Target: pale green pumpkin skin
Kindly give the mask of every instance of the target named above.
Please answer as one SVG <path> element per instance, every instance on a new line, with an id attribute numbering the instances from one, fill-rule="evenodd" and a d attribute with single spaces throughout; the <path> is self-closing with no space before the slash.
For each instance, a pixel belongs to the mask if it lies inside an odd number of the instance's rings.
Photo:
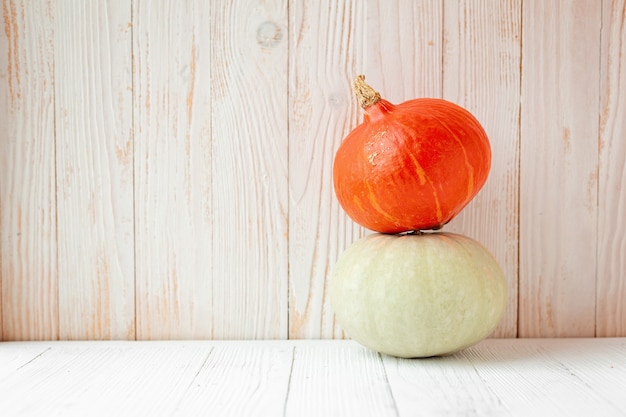
<path id="1" fill-rule="evenodd" d="M 474 345 L 491 334 L 503 315 L 507 298 L 507 285 L 503 272 L 491 253 L 475 240 L 458 234 L 439 232 L 403 235 L 372 234 L 352 244 L 339 258 L 333 270 L 330 285 L 331 304 L 339 324 L 352 339 L 378 352 L 400 357 L 425 357 L 449 354 Z"/>

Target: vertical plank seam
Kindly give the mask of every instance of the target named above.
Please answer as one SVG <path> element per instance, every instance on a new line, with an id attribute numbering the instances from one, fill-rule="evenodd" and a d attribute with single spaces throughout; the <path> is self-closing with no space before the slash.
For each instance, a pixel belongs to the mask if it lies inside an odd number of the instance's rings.
<path id="1" fill-rule="evenodd" d="M 133 300 L 134 304 L 133 309 L 133 339 L 137 341 L 137 313 L 138 299 L 137 276 L 137 246 L 136 242 L 137 230 L 137 215 L 136 202 L 137 198 L 136 191 L 136 157 L 135 140 L 136 106 L 135 75 L 137 69 L 135 59 L 135 8 L 136 0 L 131 0 L 130 3 L 130 35 L 131 43 L 130 47 L 131 59 L 131 129 L 132 169 L 132 202 L 133 224 L 133 285 L 134 293 Z"/>
<path id="2" fill-rule="evenodd" d="M 55 253 L 53 257 L 55 260 L 54 272 L 55 276 L 56 304 L 55 314 L 56 316 L 56 332 L 55 339 L 60 340 L 61 329 L 60 316 L 60 311 L 59 307 L 60 303 L 59 267 L 59 207 L 58 162 L 58 140 L 57 119 L 58 115 L 56 103 L 56 79 L 57 73 L 56 68 L 55 53 L 56 45 L 54 41 L 55 37 L 56 27 L 57 26 L 53 25 L 52 41 L 52 103 L 53 121 L 54 173 L 54 193 L 55 199 L 54 203 L 55 215 L 55 242 L 54 249 Z M 53 13 L 53 20 L 56 13 L 56 7 Z"/>
<path id="3" fill-rule="evenodd" d="M 3 269 L 2 264 L 2 260 L 3 256 L 2 255 L 3 251 L 2 251 L 0 246 L 0 342 L 4 341 L 4 306 L 2 293 Z M 2 223 L 0 220 L 0 245 L 2 241 Z"/>
<path id="4" fill-rule="evenodd" d="M 290 123 L 292 111 L 290 98 L 291 60 L 291 25 L 292 21 L 291 14 L 291 0 L 287 0 L 286 4 L 287 22 L 286 29 L 287 37 L 286 89 L 287 111 L 286 123 L 287 145 L 286 154 L 287 152 L 287 165 L 286 169 L 287 175 L 287 203 L 285 208 L 286 212 L 286 225 L 287 235 L 286 250 L 287 272 L 286 277 L 287 281 L 286 290 L 286 340 L 291 339 L 291 302 L 290 298 L 292 273 L 291 268 L 290 245 L 290 221 L 291 191 L 290 160 L 290 144 L 291 140 Z"/>
<path id="5" fill-rule="evenodd" d="M 595 246 L 595 270 L 594 301 L 594 337 L 598 337 L 598 296 L 599 274 L 599 243 L 600 237 L 599 228 L 600 206 L 600 171 L 601 157 L 600 146 L 602 139 L 602 83 L 603 71 L 602 58 L 605 45 L 603 42 L 603 33 L 605 1 L 600 1 L 600 14 L 599 43 L 600 47 L 598 53 L 598 98 L 597 113 L 598 123 L 597 140 L 596 171 L 595 175 L 596 179 L 596 208 L 595 229 L 596 233 Z"/>
<path id="6" fill-rule="evenodd" d="M 0 208 L 0 342 L 4 341 L 4 322 L 5 312 L 2 291 L 2 284 L 4 276 L 3 271 L 3 257 L 4 251 L 2 250 L 3 246 L 3 232 L 2 211 Z M 2 7 L 3 20 L 7 18 L 6 15 L 8 6 L 3 2 Z M 4 28 L 6 37 L 7 30 L 6 23 Z M 7 131 L 8 129 L 6 126 L 5 128 Z M 10 46 L 9 48 L 9 54 L 10 52 Z M 9 73 L 9 79 L 10 77 L 10 71 Z M 9 82 L 11 80 L 6 80 Z"/>
<path id="7" fill-rule="evenodd" d="M 522 132 L 522 108 L 524 103 L 522 95 L 523 89 L 523 61 L 524 17 L 524 0 L 520 0 L 520 7 L 519 11 L 520 19 L 520 36 L 519 49 L 520 53 L 519 64 L 519 98 L 518 117 L 517 172 L 516 184 L 517 190 L 517 210 L 516 208 L 517 216 L 516 222 L 517 224 L 517 280 L 516 284 L 517 290 L 516 311 L 516 322 L 515 337 L 520 338 L 520 321 L 521 309 L 520 305 L 521 283 L 521 203 L 522 192 L 521 194 L 522 144 L 523 137 Z"/>
<path id="8" fill-rule="evenodd" d="M 214 179 L 215 159 L 213 110 L 214 108 L 213 93 L 214 89 L 212 81 L 213 79 L 213 62 L 215 54 L 215 42 L 209 42 L 209 47 L 208 56 L 209 65 L 207 70 L 209 74 L 209 113 L 208 117 L 210 141 L 210 168 L 210 178 L 209 182 L 210 186 L 210 195 L 207 200 L 210 207 L 209 209 L 211 218 L 210 222 L 211 226 L 211 235 L 210 244 L 212 256 L 215 249 L 215 236 L 214 232 L 215 220 L 215 195 L 216 193 Z M 215 263 L 212 258 L 210 266 L 210 285 L 210 306 L 211 311 L 210 324 L 210 339 L 215 340 L 215 289 L 214 285 L 216 280 L 215 275 L 216 268 Z M 214 14 L 215 2 L 209 2 L 208 9 L 208 24 L 210 25 L 208 29 L 209 37 L 212 36 L 214 28 Z"/>
<path id="9" fill-rule="evenodd" d="M 445 58 L 446 46 L 445 48 L 447 38 L 446 33 L 446 28 L 445 21 L 446 23 L 445 11 L 446 7 L 445 6 L 446 0 L 440 3 L 441 11 L 441 49 L 440 53 L 441 67 L 440 88 L 439 93 L 439 97 L 443 99 L 444 85 L 445 79 L 444 75 L 445 69 Z"/>
<path id="10" fill-rule="evenodd" d="M 4 304 L 3 300 L 4 300 L 2 293 L 2 283 L 4 275 L 2 271 L 3 271 L 3 255 L 4 251 L 2 249 L 3 236 L 2 231 L 2 221 L 0 216 L 0 342 L 4 341 L 4 319 L 5 315 Z"/>

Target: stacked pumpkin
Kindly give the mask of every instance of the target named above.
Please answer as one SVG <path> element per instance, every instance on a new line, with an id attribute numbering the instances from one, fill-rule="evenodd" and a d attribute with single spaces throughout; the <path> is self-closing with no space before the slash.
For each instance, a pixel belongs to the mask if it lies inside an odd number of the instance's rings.
<path id="1" fill-rule="evenodd" d="M 443 99 L 421 98 L 395 105 L 385 100 L 364 81 L 364 76 L 357 76 L 354 85 L 355 94 L 365 113 L 363 122 L 346 137 L 336 152 L 333 169 L 334 188 L 339 203 L 353 221 L 375 232 L 352 244 L 339 258 L 333 270 L 330 285 L 331 303 L 339 324 L 351 338 L 376 351 L 400 357 L 422 357 L 449 354 L 473 345 L 488 336 L 500 321 L 506 302 L 506 282 L 502 271 L 494 257 L 478 242 L 465 236 L 439 231 L 442 227 L 457 215 L 475 196 L 487 180 L 491 162 L 491 148 L 485 131 L 473 115 L 462 107 Z"/>

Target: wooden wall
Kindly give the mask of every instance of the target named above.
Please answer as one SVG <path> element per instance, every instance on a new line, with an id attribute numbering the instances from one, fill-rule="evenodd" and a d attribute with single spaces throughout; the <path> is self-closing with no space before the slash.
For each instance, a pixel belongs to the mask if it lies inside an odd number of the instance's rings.
<path id="1" fill-rule="evenodd" d="M 343 214 L 333 194 L 331 175 L 334 150 L 362 117 L 351 92 L 352 78 L 361 73 L 392 103 L 421 96 L 443 97 L 467 107 L 482 122 L 492 141 L 493 165 L 486 187 L 445 230 L 464 233 L 484 243 L 500 261 L 509 282 L 509 306 L 494 337 L 626 336 L 626 0 L 344 0 L 131 0 L 2 0 L 0 49 L 0 340 L 26 339 L 345 338 L 333 317 L 327 294 L 328 275 L 342 250 L 365 233 Z"/>

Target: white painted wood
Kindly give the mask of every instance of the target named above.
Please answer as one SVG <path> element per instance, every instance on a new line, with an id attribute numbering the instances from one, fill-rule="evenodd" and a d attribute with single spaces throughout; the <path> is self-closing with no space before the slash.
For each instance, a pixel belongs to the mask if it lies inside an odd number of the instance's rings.
<path id="1" fill-rule="evenodd" d="M 347 133 L 356 126 L 359 113 L 352 91 L 352 78 L 363 70 L 363 61 L 364 11 L 360 1 L 337 2 L 333 1 L 310 2 L 292 1 L 289 8 L 289 47 L 290 51 L 289 72 L 289 338 L 342 338 L 344 332 L 336 325 L 327 290 L 327 284 L 337 256 L 352 242 L 362 235 L 362 229 L 351 221 L 340 208 L 333 190 L 332 168 L 335 151 Z"/>
<path id="2" fill-rule="evenodd" d="M 390 416 L 397 415 L 396 405 L 388 383 L 383 364 L 377 353 L 363 347 L 338 341 L 339 344 L 329 343 L 325 345 L 296 347 L 284 415 L 293 416 L 349 416 Z"/>
<path id="3" fill-rule="evenodd" d="M 201 367 L 211 352 L 211 348 L 200 345 L 188 346 L 181 344 L 174 345 L 126 344 L 83 344 L 75 342 L 50 349 L 0 382 L 3 401 L 2 412 L 4 416 L 23 416 L 52 415 L 56 412 L 65 415 L 131 415 L 135 416 L 162 415 L 163 410 L 171 410 L 189 387 Z"/>
<path id="4" fill-rule="evenodd" d="M 624 117 L 626 110 L 626 2 L 622 0 L 604 0 L 602 12 L 603 17 L 601 53 L 601 98 L 599 178 L 598 203 L 598 261 L 596 305 L 596 336 L 611 336 L 626 335 L 626 256 L 626 174 L 626 121 Z"/>
<path id="5" fill-rule="evenodd" d="M 2 381 L 6 378 L 11 376 L 14 372 L 27 365 L 32 361 L 36 360 L 52 348 L 48 345 L 37 343 L 22 343 L 13 345 L 11 344 L 5 343 L 0 346 L 0 381 Z M 19 345 L 19 349 L 15 347 Z"/>
<path id="6" fill-rule="evenodd" d="M 502 321 L 492 336 L 503 337 L 515 337 L 517 333 L 518 285 L 518 228 L 519 154 L 520 134 L 519 130 L 521 39 L 521 0 L 509 0 L 494 3 L 471 1 L 445 1 L 444 16 L 443 97 L 468 109 L 482 124 L 490 140 L 492 152 L 491 170 L 487 182 L 479 193 L 445 229 L 470 236 L 485 245 L 495 256 L 503 270 L 508 282 L 508 303 Z"/>
<path id="7" fill-rule="evenodd" d="M 211 198 L 213 191 L 210 87 L 211 83 L 211 17 L 209 3 L 204 1 L 174 2 L 155 2 L 138 0 L 133 2 L 133 86 L 134 152 L 136 292 L 136 335 L 138 339 L 155 339 L 206 338 L 217 335 L 212 330 L 213 284 L 219 282 L 213 273 L 214 263 L 212 248 L 214 224 L 223 219 L 214 219 Z"/>
<path id="8" fill-rule="evenodd" d="M 81 342 L 0 342 L 0 394 L 2 416 L 73 415 L 165 416 L 216 415 L 246 416 L 251 415 L 284 416 L 355 415 L 396 416 L 431 415 L 486 415 L 509 416 L 545 415 L 558 416 L 585 415 L 619 416 L 626 414 L 626 398 L 623 394 L 623 383 L 626 379 L 626 338 L 577 339 L 489 339 L 454 355 L 423 359 L 400 359 L 378 354 L 348 340 L 250 341 Z"/>
<path id="9" fill-rule="evenodd" d="M 622 416 L 626 411 L 626 398 L 623 394 L 625 376 L 621 375 L 626 369 L 626 345 L 623 340 L 597 339 L 591 341 L 582 339 L 540 340 L 519 339 L 514 342 L 503 340 L 494 340 L 459 354 L 471 362 L 476 371 L 503 405 L 514 415 L 524 416 L 531 415 L 569 416 L 583 415 Z M 605 378 L 612 382 L 622 380 L 617 384 L 605 383 L 595 384 Z"/>
<path id="10" fill-rule="evenodd" d="M 545 340 L 541 341 L 539 350 L 544 360 L 556 363 L 563 370 L 571 375 L 582 389 L 593 392 L 594 396 L 598 397 L 601 401 L 605 400 L 608 404 L 612 405 L 613 412 L 617 409 L 623 413 L 626 405 L 626 399 L 623 395 L 624 384 L 626 380 L 619 370 L 623 370 L 626 363 L 626 345 L 624 339 L 611 340 L 607 343 L 593 343 L 594 339 L 585 339 L 575 342 L 569 341 L 565 343 L 559 340 Z M 529 341 L 524 341 L 519 345 L 529 347 L 534 344 Z M 612 407 L 606 407 L 609 413 Z"/>
<path id="11" fill-rule="evenodd" d="M 59 326 L 61 339 L 135 339 L 134 270 L 133 168 L 131 46 L 131 6 L 126 0 L 108 2 L 88 3 L 56 2 L 54 41 L 55 63 L 55 102 L 57 206 L 57 226 L 59 289 Z"/>
<path id="12" fill-rule="evenodd" d="M 54 55 L 53 51 L 54 15 L 52 4 L 24 0 L 4 2 L 1 10 L 4 26 L 0 34 L 0 127 L 0 276 L 2 340 L 19 340 L 56 339 L 58 335 L 56 209 L 54 127 Z"/>
<path id="13" fill-rule="evenodd" d="M 366 81 L 381 93 L 384 98 L 393 103 L 397 103 L 420 97 L 441 97 L 443 92 L 444 2 L 437 0 L 396 0 L 386 1 L 368 0 L 367 5 L 367 25 L 365 29 L 365 69 Z M 359 122 L 363 116 L 359 111 Z"/>
<path id="14" fill-rule="evenodd" d="M 178 401 L 174 403 L 175 407 L 166 407 L 160 411 L 167 414 L 170 410 L 174 414 L 185 416 L 197 415 L 200 410 L 210 410 L 211 415 L 220 416 L 282 416 L 289 387 L 295 347 L 288 345 L 272 345 L 248 343 L 249 344 L 229 344 L 215 345 L 207 359 L 197 373 L 184 394 Z"/>
<path id="15" fill-rule="evenodd" d="M 495 336 L 626 336 L 625 194 L 626 170 L 624 112 L 624 1 L 508 0 L 487 7 L 481 1 L 393 0 L 389 1 L 303 2 L 292 0 L 185 1 L 118 0 L 96 3 L 3 1 L 0 48 L 0 339 L 121 338 L 218 338 L 339 338 L 346 336 L 335 323 L 326 288 L 336 257 L 353 241 L 367 232 L 349 221 L 337 205 L 330 177 L 334 152 L 344 135 L 362 119 L 350 91 L 353 76 L 361 72 L 387 99 L 397 102 L 419 96 L 443 96 L 470 108 L 484 124 L 492 140 L 494 163 L 488 184 L 472 204 L 447 227 L 475 237 L 493 251 L 509 278 L 509 308 Z"/>
<path id="16" fill-rule="evenodd" d="M 498 396 L 494 394 L 491 387 L 485 382 L 472 362 L 460 354 L 444 357 L 425 358 L 420 360 L 406 359 L 400 359 L 387 356 L 383 356 L 384 363 L 390 387 L 395 399 L 400 416 L 423 415 L 427 416 L 452 415 L 467 416 L 471 415 L 482 416 L 509 416 L 514 414 L 506 408 Z"/>
<path id="17" fill-rule="evenodd" d="M 211 193 L 205 196 L 211 200 L 213 211 L 211 234 L 213 267 L 210 278 L 213 309 L 213 336 L 219 338 L 287 338 L 288 314 L 288 177 L 287 14 L 287 0 L 258 1 L 254 0 L 222 0 L 211 2 L 211 118 L 212 128 Z M 201 67 L 208 73 L 209 67 Z"/>
<path id="18" fill-rule="evenodd" d="M 601 2 L 538 1 L 523 1 L 523 23 L 532 30 L 523 30 L 522 51 L 520 190 L 520 243 L 519 335 L 523 337 L 578 336 L 593 336 L 595 332 L 597 246 L 598 126 L 600 30 L 601 20 Z"/>

